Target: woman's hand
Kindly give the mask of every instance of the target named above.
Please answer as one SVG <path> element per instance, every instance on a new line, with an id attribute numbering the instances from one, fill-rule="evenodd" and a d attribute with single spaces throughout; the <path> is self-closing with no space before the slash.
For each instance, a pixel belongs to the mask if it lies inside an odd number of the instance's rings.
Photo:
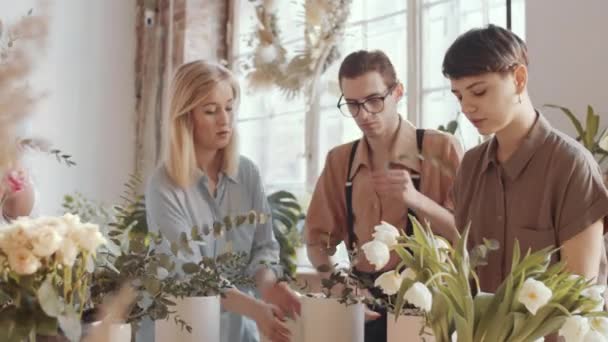
<path id="1" fill-rule="evenodd" d="M 268 286 L 261 290 L 262 299 L 268 303 L 275 305 L 290 318 L 295 319 L 297 314 L 299 316 L 301 312 L 301 304 L 298 295 L 290 288 L 286 282 L 276 282 L 272 285 Z"/>
<path id="2" fill-rule="evenodd" d="M 254 310 L 252 316 L 258 327 L 260 333 L 268 338 L 273 342 L 289 342 L 291 338 L 289 329 L 287 327 L 284 322 L 284 316 L 282 311 L 276 306 L 271 304 L 258 301 L 258 304 Z"/>

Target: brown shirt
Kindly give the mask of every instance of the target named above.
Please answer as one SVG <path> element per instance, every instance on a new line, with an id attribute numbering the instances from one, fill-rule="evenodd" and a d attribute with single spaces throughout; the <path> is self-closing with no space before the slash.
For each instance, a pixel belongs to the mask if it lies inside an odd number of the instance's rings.
<path id="1" fill-rule="evenodd" d="M 455 174 L 463 154 L 462 149 L 456 138 L 448 134 L 433 130 L 426 130 L 422 148 L 422 157 L 418 158 L 415 127 L 406 120 L 402 120 L 389 155 L 391 161 L 400 165 L 421 175 L 420 191 L 436 202 L 451 209 L 452 205 L 449 196 Z M 333 247 L 348 239 L 345 195 L 344 188 L 348 171 L 348 164 L 353 142 L 333 148 L 327 155 L 325 166 L 317 182 L 307 214 L 305 230 L 305 238 L 309 248 L 320 248 Z M 360 142 L 354 158 L 351 173 L 353 177 L 353 198 L 352 202 L 355 219 L 354 227 L 359 247 L 371 240 L 374 227 L 382 221 L 388 222 L 398 227 L 405 228 L 407 221 L 407 208 L 405 204 L 393 198 L 382 198 L 375 192 L 371 179 L 371 159 L 368 142 L 364 137 Z M 362 257 L 357 265 L 358 271 L 373 272 L 373 267 Z M 396 265 L 397 258 L 393 255 L 392 262 L 384 269 L 389 269 Z"/>
<path id="2" fill-rule="evenodd" d="M 494 292 L 510 270 L 514 241 L 518 239 L 523 253 L 529 248 L 534 251 L 550 246 L 559 246 L 608 214 L 608 193 L 603 184 L 601 172 L 593 157 L 580 143 L 560 132 L 553 129 L 543 116 L 539 115 L 537 120 L 526 139 L 509 160 L 501 164 L 496 159 L 497 142 L 494 138 L 466 152 L 454 184 L 455 217 L 457 226 L 461 229 L 471 222 L 470 242 L 472 246 L 482 243 L 484 238 L 497 240 L 500 244 L 500 250 L 489 254 L 488 265 L 478 269 L 482 290 L 489 292 Z M 600 268 L 600 283 L 606 283 L 605 261 Z"/>

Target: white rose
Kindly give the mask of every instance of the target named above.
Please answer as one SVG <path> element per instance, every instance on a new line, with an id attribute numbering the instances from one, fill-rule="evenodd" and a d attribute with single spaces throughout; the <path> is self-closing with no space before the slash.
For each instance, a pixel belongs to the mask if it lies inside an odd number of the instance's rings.
<path id="1" fill-rule="evenodd" d="M 57 253 L 57 261 L 67 267 L 72 267 L 74 264 L 79 252 L 78 248 L 74 241 L 70 239 L 64 239 L 63 243 L 62 245 Z"/>
<path id="2" fill-rule="evenodd" d="M 596 331 L 592 330 L 588 331 L 584 338 L 583 342 L 605 342 L 606 340 L 606 338 L 600 333 Z"/>
<path id="3" fill-rule="evenodd" d="M 21 225 L 13 226 L 4 232 L 2 240 L 0 240 L 0 248 L 7 254 L 8 254 L 15 250 L 23 248 L 29 248 L 29 244 L 30 240 L 28 229 Z"/>
<path id="4" fill-rule="evenodd" d="M 387 295 L 393 295 L 397 293 L 400 288 L 402 283 L 402 279 L 400 275 L 395 271 L 388 271 L 379 276 L 374 282 L 374 286 L 381 288 L 383 292 Z"/>
<path id="5" fill-rule="evenodd" d="M 592 329 L 600 333 L 608 340 L 608 318 L 604 317 L 594 317 L 589 320 L 590 321 L 590 325 Z"/>
<path id="6" fill-rule="evenodd" d="M 81 224 L 81 227 L 71 232 L 71 237 L 78 246 L 94 255 L 98 247 L 106 243 L 106 240 L 100 232 L 97 225 L 89 223 Z"/>
<path id="7" fill-rule="evenodd" d="M 581 316 L 575 315 L 569 317 L 559 331 L 559 335 L 565 338 L 566 342 L 575 341 L 582 341 L 590 329 L 590 325 L 588 320 Z"/>
<path id="8" fill-rule="evenodd" d="M 63 241 L 63 237 L 51 226 L 44 226 L 31 232 L 31 239 L 32 249 L 34 254 L 39 257 L 49 257 L 59 249 Z"/>
<path id="9" fill-rule="evenodd" d="M 54 229 L 61 237 L 65 236 L 70 228 L 63 218 L 51 217 L 42 217 L 37 219 L 35 223 L 36 227 L 50 227 Z"/>
<path id="10" fill-rule="evenodd" d="M 608 151 L 608 134 L 606 134 L 599 142 L 599 147 L 605 151 Z"/>
<path id="11" fill-rule="evenodd" d="M 374 266 L 377 271 L 383 268 L 389 261 L 390 257 L 390 253 L 389 249 L 386 244 L 375 240 L 366 243 L 361 247 L 368 261 Z"/>
<path id="12" fill-rule="evenodd" d="M 432 307 L 432 295 L 428 288 L 423 284 L 419 282 L 416 282 L 407 290 L 404 296 L 405 300 L 418 308 L 426 312 L 430 312 Z"/>
<path id="13" fill-rule="evenodd" d="M 384 221 L 381 221 L 381 224 L 374 227 L 375 232 L 371 235 L 374 237 L 374 240 L 381 242 L 385 244 L 390 248 L 398 243 L 397 239 L 400 235 L 399 230 L 392 225 Z"/>
<path id="14" fill-rule="evenodd" d="M 23 248 L 19 248 L 12 251 L 8 254 L 8 259 L 11 269 L 15 272 L 20 275 L 30 275 L 36 272 L 42 266 L 39 260 L 30 250 Z"/>
<path id="15" fill-rule="evenodd" d="M 412 269 L 411 268 L 407 268 L 401 273 L 401 277 L 403 280 L 408 279 L 413 280 L 415 281 L 417 276 L 416 272 Z"/>
<path id="16" fill-rule="evenodd" d="M 523 304 L 528 310 L 528 311 L 534 315 L 536 314 L 538 310 L 548 303 L 553 295 L 551 290 L 543 283 L 531 278 L 527 278 L 522 287 L 518 296 L 518 301 Z"/>

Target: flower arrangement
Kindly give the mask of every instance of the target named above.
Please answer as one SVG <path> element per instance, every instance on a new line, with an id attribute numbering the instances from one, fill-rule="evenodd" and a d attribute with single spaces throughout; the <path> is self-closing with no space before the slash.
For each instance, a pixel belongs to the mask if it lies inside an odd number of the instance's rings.
<path id="1" fill-rule="evenodd" d="M 350 5 L 352 0 L 333 0 L 329 1 L 307 0 L 304 5 L 304 25 L 305 48 L 288 61 L 287 51 L 281 43 L 280 32 L 278 25 L 277 0 L 265 0 L 256 5 L 256 16 L 258 20 L 255 30 L 253 42 L 257 44 L 248 76 L 250 85 L 255 88 L 262 88 L 277 85 L 290 98 L 297 96 L 302 91 L 307 88 L 312 81 L 332 64 L 340 58 L 338 43 L 344 33 L 345 25 L 350 13 Z"/>
<path id="2" fill-rule="evenodd" d="M 568 341 L 578 341 L 600 335 L 608 339 L 608 320 L 606 313 L 601 311 L 604 305 L 603 294 L 605 288 L 566 271 L 563 263 L 550 264 L 550 256 L 557 251 L 547 248 L 533 253 L 529 251 L 522 255 L 518 243 L 514 248 L 511 271 L 494 294 L 481 292 L 475 268 L 482 267 L 486 254 L 498 248 L 496 241 L 486 241 L 483 245 L 475 247 L 470 254 L 467 249 L 468 227 L 453 248 L 440 242 L 427 225 L 424 229 L 415 218 L 411 217 L 414 227 L 413 236 L 405 236 L 395 228 L 386 224 L 376 227 L 375 240 L 363 247 L 366 255 L 379 269 L 386 264 L 388 251 L 395 251 L 402 261 L 397 268 L 399 280 L 379 281 L 378 285 L 389 293 L 396 293 L 397 298 L 393 309 L 398 315 L 406 301 L 425 313 L 427 327 L 431 327 L 436 341 L 537 341 L 550 334 L 559 333 Z M 391 270 L 384 279 L 393 279 L 398 276 Z M 399 282 L 399 290 L 395 291 Z"/>
<path id="3" fill-rule="evenodd" d="M 78 216 L 67 214 L 62 217 L 20 218 L 5 226 L 0 233 L 0 327 L 0 339 L 9 341 L 31 339 L 38 335 L 56 335 L 59 327 L 71 341 L 78 341 L 81 335 L 80 316 L 88 299 L 88 289 L 94 267 L 94 260 L 98 248 L 106 242 L 96 225 L 89 223 L 82 223 Z"/>

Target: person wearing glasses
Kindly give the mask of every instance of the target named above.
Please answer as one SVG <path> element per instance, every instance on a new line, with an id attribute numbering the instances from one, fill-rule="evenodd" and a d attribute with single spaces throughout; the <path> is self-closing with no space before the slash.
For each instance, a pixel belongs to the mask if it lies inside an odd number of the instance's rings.
<path id="1" fill-rule="evenodd" d="M 413 214 L 421 221 L 428 221 L 435 232 L 452 241 L 456 235 L 449 194 L 455 174 L 463 154 L 462 148 L 454 136 L 438 131 L 417 129 L 397 112 L 397 104 L 404 96 L 404 86 L 397 79 L 395 69 L 386 54 L 381 51 L 357 51 L 347 56 L 342 63 L 339 72 L 339 82 L 342 93 L 338 103 L 339 110 L 346 116 L 354 120 L 363 133 L 361 139 L 335 147 L 328 153 L 324 168 L 317 182 L 307 214 L 305 232 L 308 255 L 313 265 L 318 268 L 323 265 L 332 266 L 331 256 L 335 253 L 337 245 L 344 241 L 349 250 L 359 249 L 362 245 L 371 240 L 374 227 L 384 221 L 402 229 L 409 233 L 412 229 L 407 214 Z M 365 341 L 386 341 L 386 313 L 371 307 L 366 314 Z M 365 258 L 364 253 L 358 253 L 356 260 L 352 260 L 355 271 L 362 277 L 372 281 L 380 274 L 396 267 L 399 259 L 396 255 L 391 255 L 391 260 L 385 268 L 377 270 Z M 370 293 L 377 298 L 383 295 L 377 289 L 370 289 Z"/>

